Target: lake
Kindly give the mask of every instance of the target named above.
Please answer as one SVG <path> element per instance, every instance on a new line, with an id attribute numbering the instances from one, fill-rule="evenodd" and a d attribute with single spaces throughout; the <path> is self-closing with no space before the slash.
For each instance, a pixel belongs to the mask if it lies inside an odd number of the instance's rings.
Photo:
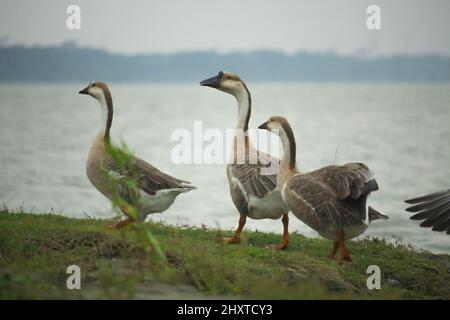
<path id="1" fill-rule="evenodd" d="M 300 170 L 305 172 L 327 165 L 358 161 L 366 163 L 375 173 L 380 189 L 370 196 L 370 205 L 390 216 L 391 220 L 374 222 L 362 237 L 373 236 L 401 239 L 404 243 L 435 252 L 450 253 L 450 236 L 419 227 L 418 222 L 409 220 L 404 200 L 450 187 L 450 84 L 420 84 L 372 83 L 368 84 L 248 83 L 253 99 L 250 127 L 255 128 L 272 115 L 282 115 L 290 120 L 297 142 L 297 158 Z M 34 212 L 54 212 L 83 219 L 86 215 L 108 219 L 114 216 L 109 202 L 92 187 L 85 174 L 84 166 L 89 148 L 101 122 L 100 108 L 94 99 L 76 93 L 88 83 L 76 84 L 0 85 L 0 202 L 12 209 L 22 208 Z M 203 129 L 216 128 L 222 131 L 233 128 L 237 120 L 237 109 L 234 98 L 221 92 L 194 84 L 114 84 L 109 85 L 113 96 L 115 112 L 111 134 L 114 142 L 124 141 L 139 156 L 167 173 L 192 182 L 199 189 L 179 196 L 175 204 L 166 213 L 153 215 L 152 219 L 165 221 L 171 224 L 205 225 L 225 229 L 235 228 L 239 217 L 230 199 L 224 164 L 174 164 L 171 160 L 171 150 L 178 143 L 171 140 L 172 131 L 182 128 L 193 131 L 194 121 L 202 121 Z M 263 220 L 248 220 L 247 228 L 282 233 L 281 221 Z M 291 215 L 290 229 L 314 238 L 318 235 Z"/>

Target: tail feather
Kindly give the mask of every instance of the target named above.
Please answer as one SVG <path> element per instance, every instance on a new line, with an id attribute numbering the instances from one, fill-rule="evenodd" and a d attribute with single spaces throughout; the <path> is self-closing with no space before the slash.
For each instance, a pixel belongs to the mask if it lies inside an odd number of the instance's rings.
<path id="1" fill-rule="evenodd" d="M 369 222 L 376 220 L 386 220 L 390 218 L 388 216 L 383 214 L 379 212 L 373 208 L 369 206 L 368 211 L 369 218 Z"/>
<path id="2" fill-rule="evenodd" d="M 171 190 L 176 190 L 180 192 L 181 193 L 188 192 L 192 190 L 196 190 L 198 188 L 194 186 L 189 184 L 190 185 L 184 184 L 179 188 L 175 188 Z"/>

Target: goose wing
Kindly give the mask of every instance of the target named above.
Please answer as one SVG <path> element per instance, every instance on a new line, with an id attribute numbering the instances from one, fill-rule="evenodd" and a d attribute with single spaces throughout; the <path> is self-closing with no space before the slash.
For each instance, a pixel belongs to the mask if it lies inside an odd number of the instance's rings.
<path id="1" fill-rule="evenodd" d="M 310 173 L 314 178 L 330 186 L 336 193 L 336 195 L 339 200 L 343 200 L 347 198 L 350 198 L 355 200 L 368 193 L 378 190 L 378 186 L 373 173 L 364 163 L 348 163 L 341 166 L 337 166 L 335 165 L 324 167 Z"/>
<path id="2" fill-rule="evenodd" d="M 227 170 L 228 177 L 230 184 L 230 190 L 233 201 L 239 212 L 244 214 L 248 213 L 248 202 L 249 197 L 263 198 L 276 189 L 277 173 L 273 174 L 270 166 L 274 163 L 279 164 L 279 159 L 262 152 L 258 152 L 257 163 L 253 164 L 248 163 L 238 164 L 229 164 Z"/>
<path id="3" fill-rule="evenodd" d="M 413 220 L 425 220 L 419 225 L 422 227 L 432 227 L 432 231 L 446 231 L 447 234 L 450 234 L 450 189 L 443 190 L 421 197 L 404 201 L 409 204 L 413 204 L 414 205 L 406 209 L 409 212 L 417 213 L 409 218 Z"/>
<path id="4" fill-rule="evenodd" d="M 129 183 L 124 182 L 127 181 L 132 183 L 136 183 L 137 187 L 150 195 L 153 195 L 160 190 L 179 189 L 187 191 L 196 188 L 189 183 L 189 181 L 178 179 L 164 173 L 142 159 L 133 156 L 132 161 L 121 166 L 118 166 L 116 162 L 111 159 L 104 163 L 104 168 L 116 178 L 117 185 L 119 194 L 126 199 L 130 200 L 133 199 L 136 188 L 132 188 Z"/>
<path id="5" fill-rule="evenodd" d="M 288 206 L 294 214 L 306 217 L 305 223 L 315 225 L 321 230 L 332 224 L 342 226 L 361 223 L 361 218 L 352 207 L 346 204 L 345 202 L 338 199 L 337 194 L 333 187 L 322 181 L 316 179 L 314 172 L 306 174 L 300 174 L 293 177 L 287 182 L 284 193 Z"/>

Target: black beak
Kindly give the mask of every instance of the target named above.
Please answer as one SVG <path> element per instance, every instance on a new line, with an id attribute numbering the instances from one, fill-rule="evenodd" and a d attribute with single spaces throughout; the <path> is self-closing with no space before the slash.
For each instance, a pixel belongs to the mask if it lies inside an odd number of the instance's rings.
<path id="1" fill-rule="evenodd" d="M 78 92 L 80 94 L 89 94 L 89 86 L 87 86 L 87 87 L 83 89 Z"/>
<path id="2" fill-rule="evenodd" d="M 223 75 L 223 71 L 220 71 L 217 76 L 212 77 L 204 80 L 200 82 L 200 85 L 203 86 L 207 86 L 218 89 L 219 87 L 220 89 L 220 83 Z"/>
<path id="3" fill-rule="evenodd" d="M 269 130 L 268 125 L 267 127 L 268 123 L 267 121 L 263 123 L 257 128 L 262 129 Z"/>

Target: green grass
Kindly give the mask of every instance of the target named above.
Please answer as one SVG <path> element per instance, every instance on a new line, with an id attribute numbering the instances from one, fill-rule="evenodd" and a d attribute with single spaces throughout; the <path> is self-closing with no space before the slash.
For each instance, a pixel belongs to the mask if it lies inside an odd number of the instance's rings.
<path id="1" fill-rule="evenodd" d="M 281 253 L 263 248 L 265 243 L 278 243 L 280 235 L 258 232 L 245 232 L 243 242 L 238 245 L 226 245 L 217 239 L 230 233 L 217 230 L 186 227 L 176 227 L 153 223 L 145 223 L 158 241 L 167 258 L 162 259 L 149 248 L 148 241 L 141 240 L 142 234 L 130 228 L 124 231 L 109 231 L 106 226 L 112 221 L 91 219 L 73 219 L 51 214 L 8 213 L 0 211 L 0 299 L 107 298 L 209 298 L 318 299 L 374 299 L 435 298 L 448 299 L 450 295 L 450 256 L 419 252 L 412 248 L 378 239 L 348 242 L 348 247 L 353 253 L 353 262 L 340 264 L 326 258 L 332 243 L 326 240 L 307 238 L 295 233 L 291 235 L 289 248 Z M 67 290 L 66 285 L 66 267 L 74 263 L 81 267 L 82 290 Z M 367 290 L 367 266 L 374 264 L 381 268 L 381 290 Z"/>

